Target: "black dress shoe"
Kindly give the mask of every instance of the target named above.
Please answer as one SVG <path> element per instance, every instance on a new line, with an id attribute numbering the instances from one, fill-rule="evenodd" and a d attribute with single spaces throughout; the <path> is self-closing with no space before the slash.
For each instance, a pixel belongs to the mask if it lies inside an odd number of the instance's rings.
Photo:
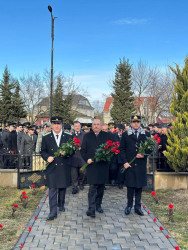
<path id="1" fill-rule="evenodd" d="M 97 207 L 96 210 L 97 212 L 102 213 L 104 212 L 102 208 L 101 207 Z"/>
<path id="2" fill-rule="evenodd" d="M 50 215 L 49 213 L 49 217 L 48 215 L 47 220 L 55 220 L 53 219 L 57 218 L 57 214 L 55 215 Z"/>
<path id="3" fill-rule="evenodd" d="M 128 215 L 129 215 L 131 211 L 131 207 L 129 207 L 127 206 L 124 211 L 125 214 Z"/>
<path id="4" fill-rule="evenodd" d="M 119 184 L 119 189 L 123 189 L 123 185 L 121 184 Z"/>
<path id="5" fill-rule="evenodd" d="M 80 190 L 84 190 L 84 186 L 82 185 L 79 186 Z"/>
<path id="6" fill-rule="evenodd" d="M 86 213 L 86 215 L 91 217 L 94 218 L 95 218 L 95 212 L 92 212 L 88 210 Z"/>
<path id="7" fill-rule="evenodd" d="M 59 211 L 61 212 L 65 212 L 65 208 L 63 207 L 59 207 Z"/>
<path id="8" fill-rule="evenodd" d="M 142 208 L 137 208 L 139 209 L 135 209 L 135 213 L 136 213 L 141 216 L 144 216 L 144 214 L 142 210 L 140 209 Z"/>
<path id="9" fill-rule="evenodd" d="M 74 194 L 78 193 L 78 189 L 77 188 L 73 188 L 72 190 L 72 194 Z"/>

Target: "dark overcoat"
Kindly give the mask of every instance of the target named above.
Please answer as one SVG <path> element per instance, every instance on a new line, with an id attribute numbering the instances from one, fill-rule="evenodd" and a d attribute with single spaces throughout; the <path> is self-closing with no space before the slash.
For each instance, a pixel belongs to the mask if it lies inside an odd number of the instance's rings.
<path id="1" fill-rule="evenodd" d="M 17 146 L 17 132 L 14 130 L 10 132 L 9 135 L 8 142 L 8 146 L 9 150 L 14 151 L 15 151 L 15 155 L 16 154 L 18 153 Z"/>
<path id="2" fill-rule="evenodd" d="M 96 136 L 94 132 L 91 129 L 91 131 L 85 134 L 83 139 L 81 151 L 81 154 L 86 163 L 88 159 L 90 159 L 94 158 L 96 149 L 102 144 L 109 140 L 112 140 L 112 136 L 108 133 L 101 131 L 100 132 L 98 136 Z M 102 161 L 100 162 L 95 162 L 89 165 L 86 169 L 87 183 L 90 184 L 104 184 L 108 182 L 109 174 L 109 162 L 106 162 Z"/>
<path id="3" fill-rule="evenodd" d="M 20 146 L 21 155 L 25 155 L 30 156 L 35 152 L 37 137 L 34 133 L 32 136 L 31 135 L 30 137 L 28 133 L 24 134 L 23 134 L 21 142 L 21 148 Z"/>
<path id="4" fill-rule="evenodd" d="M 142 128 L 141 130 L 141 134 L 140 132 L 138 138 L 132 133 L 132 129 L 130 127 L 127 131 L 122 134 L 122 138 L 120 144 L 120 155 L 123 165 L 127 162 L 129 162 L 136 156 L 138 152 L 138 147 L 137 149 L 136 145 L 140 146 L 138 145 L 140 144 L 142 140 L 143 142 L 146 140 L 146 136 L 150 137 L 149 133 L 146 133 Z M 125 170 L 125 185 L 128 187 L 132 187 L 139 188 L 143 187 L 147 185 L 147 172 L 146 168 L 147 160 L 147 156 L 144 156 L 144 158 L 136 158 L 133 162 L 130 167 Z M 146 153 L 150 153 L 152 152 L 148 152 Z"/>
<path id="5" fill-rule="evenodd" d="M 81 155 L 80 150 L 76 151 L 74 155 L 72 157 L 72 161 L 71 166 L 74 167 L 78 167 L 78 168 L 82 167 L 85 163 L 85 162 Z M 76 138 L 80 140 L 80 148 L 82 145 L 83 140 L 85 133 L 86 132 L 80 131 L 80 133 L 77 137 L 74 132 L 71 138 L 78 137 Z"/>
<path id="6" fill-rule="evenodd" d="M 56 157 L 53 162 L 48 165 L 46 169 L 47 185 L 50 188 L 65 188 L 69 186 L 71 178 L 70 177 L 70 173 L 71 157 Z M 42 137 L 41 156 L 46 162 L 49 156 L 54 156 L 54 154 L 58 149 L 58 145 L 57 147 L 56 141 L 52 132 L 51 132 Z M 60 142 L 60 147 L 62 143 L 66 143 L 71 137 L 72 136 L 64 132 L 62 132 L 62 134 Z"/>

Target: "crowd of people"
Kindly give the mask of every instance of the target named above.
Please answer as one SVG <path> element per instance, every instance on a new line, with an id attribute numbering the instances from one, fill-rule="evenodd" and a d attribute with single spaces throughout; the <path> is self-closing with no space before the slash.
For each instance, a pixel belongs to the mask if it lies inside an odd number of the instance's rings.
<path id="1" fill-rule="evenodd" d="M 129 214 L 133 205 L 133 198 L 135 195 L 135 212 L 140 215 L 143 215 L 140 205 L 142 187 L 147 185 L 146 178 L 146 171 L 147 157 L 137 153 L 137 149 L 135 145 L 150 136 L 160 138 L 155 154 L 161 154 L 164 156 L 160 160 L 160 169 L 165 169 L 169 168 L 162 151 L 166 150 L 168 129 L 172 129 L 172 124 L 149 124 L 147 128 L 141 125 L 141 116 L 132 116 L 130 119 L 130 125 L 118 124 L 102 124 L 100 120 L 95 119 L 91 126 L 82 125 L 79 121 L 74 121 L 73 125 L 65 124 L 60 116 L 52 117 L 51 122 L 45 123 L 43 127 L 32 125 L 27 122 L 23 124 L 10 123 L 0 128 L 0 136 L 1 156 L 0 160 L 1 168 L 18 168 L 18 156 L 21 159 L 23 168 L 31 169 L 32 159 L 33 154 L 37 154 L 41 155 L 43 159 L 49 163 L 46 170 L 47 180 L 47 185 L 49 188 L 49 195 L 50 209 L 49 220 L 54 219 L 57 215 L 57 207 L 59 207 L 59 211 L 66 211 L 64 206 L 65 200 L 66 189 L 71 183 L 73 196 L 84 189 L 84 183 L 89 183 L 88 200 L 88 208 L 87 215 L 95 218 L 95 212 L 104 213 L 101 206 L 105 188 L 105 184 L 118 185 L 119 189 L 123 189 L 124 183 L 127 187 L 127 206 L 125 209 L 125 214 Z M 92 160 L 95 154 L 97 147 L 109 140 L 120 143 L 120 153 L 112 157 L 110 162 L 101 162 L 97 163 Z M 54 154 L 62 143 L 66 142 L 70 139 L 76 137 L 80 140 L 80 150 L 76 151 L 71 157 L 54 158 Z M 83 172 L 79 170 L 86 162 L 90 166 Z M 130 159 L 136 155 L 136 159 L 133 164 L 129 165 Z M 127 170 L 122 174 L 122 168 Z"/>

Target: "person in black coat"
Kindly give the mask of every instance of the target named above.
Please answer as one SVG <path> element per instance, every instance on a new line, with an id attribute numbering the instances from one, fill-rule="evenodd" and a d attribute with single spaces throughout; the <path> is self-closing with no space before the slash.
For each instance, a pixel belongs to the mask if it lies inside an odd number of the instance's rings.
<path id="1" fill-rule="evenodd" d="M 99 212 L 99 213 L 103 213 L 103 209 L 101 207 L 104 191 L 105 183 L 109 182 L 108 181 L 109 173 L 109 162 L 103 162 L 105 161 L 97 162 L 93 162 L 92 158 L 95 156 L 96 149 L 102 144 L 109 140 L 112 140 L 110 134 L 105 132 L 101 130 L 101 121 L 97 119 L 95 119 L 92 124 L 92 129 L 90 132 L 85 134 L 83 139 L 81 151 L 81 154 L 83 158 L 89 165 L 86 169 L 86 171 L 87 181 L 90 186 L 89 185 L 88 199 L 88 203 L 89 207 L 87 213 L 86 211 L 87 216 L 95 217 L 95 210 Z"/>
<path id="2" fill-rule="evenodd" d="M 71 174 L 72 190 L 72 194 L 74 194 L 78 193 L 78 187 L 79 185 L 81 191 L 82 190 L 84 189 L 83 180 L 84 182 L 85 173 L 81 172 L 80 173 L 80 169 L 85 163 L 85 162 L 82 157 L 80 152 L 78 149 L 72 157 L 71 170 Z M 74 131 L 72 135 L 73 139 L 75 137 L 80 140 L 80 147 L 81 147 L 83 139 L 85 132 L 84 133 L 81 129 L 81 125 L 79 121 L 74 121 L 73 126 Z"/>
<path id="3" fill-rule="evenodd" d="M 59 211 L 65 211 L 64 205 L 65 201 L 65 197 L 66 189 L 70 184 L 70 173 L 71 157 L 59 157 L 53 158 L 54 154 L 62 144 L 67 142 L 72 136 L 62 131 L 62 118 L 58 116 L 55 116 L 51 118 L 52 127 L 52 131 L 42 137 L 41 155 L 43 159 L 49 163 L 46 169 L 47 185 L 49 189 L 49 197 L 50 213 L 47 219 L 52 220 L 57 217 L 57 208 L 59 205 Z M 58 202 L 56 201 L 58 197 Z"/>
<path id="4" fill-rule="evenodd" d="M 141 209 L 141 204 L 140 206 L 141 199 L 142 187 L 147 186 L 147 172 L 146 170 L 147 158 L 148 157 L 138 153 L 138 147 L 140 143 L 145 141 L 147 137 L 151 136 L 141 128 L 141 117 L 137 115 L 130 117 L 131 127 L 124 133 L 123 133 L 120 145 L 120 156 L 122 160 L 125 171 L 125 184 L 127 187 L 127 199 L 128 201 L 127 206 L 125 209 L 125 213 L 126 215 L 130 214 L 133 203 L 133 198 L 135 194 L 135 204 L 134 209 L 136 213 L 140 215 L 145 215 Z M 129 163 L 136 155 L 136 158 L 131 165 Z M 146 153 L 151 153 L 150 151 Z"/>

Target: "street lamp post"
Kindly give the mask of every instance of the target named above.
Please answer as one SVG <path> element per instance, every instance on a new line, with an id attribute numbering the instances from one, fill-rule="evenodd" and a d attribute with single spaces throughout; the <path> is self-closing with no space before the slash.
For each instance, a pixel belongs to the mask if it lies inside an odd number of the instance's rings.
<path id="1" fill-rule="evenodd" d="M 52 42 L 51 53 L 51 75 L 50 90 L 50 119 L 51 121 L 52 113 L 52 104 L 53 88 L 53 49 L 54 33 L 54 21 L 55 19 L 52 13 L 52 8 L 49 4 L 48 9 L 50 11 L 51 15 L 51 38 Z"/>

